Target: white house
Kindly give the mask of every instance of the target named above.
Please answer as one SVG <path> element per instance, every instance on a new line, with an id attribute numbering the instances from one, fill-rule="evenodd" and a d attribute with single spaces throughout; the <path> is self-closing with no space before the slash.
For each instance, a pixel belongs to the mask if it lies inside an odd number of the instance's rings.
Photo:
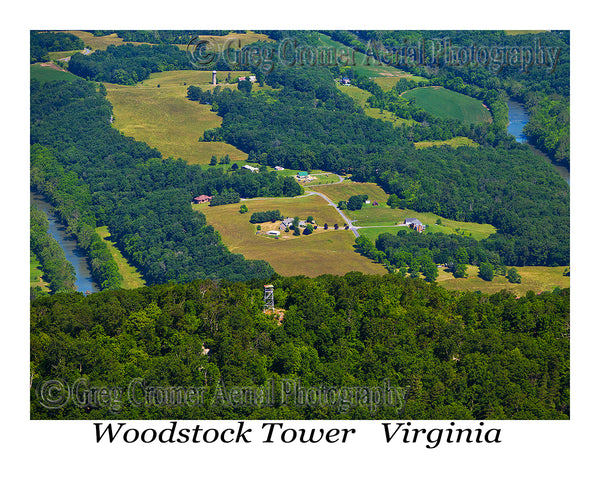
<path id="1" fill-rule="evenodd" d="M 255 167 L 248 165 L 244 165 L 242 168 L 249 170 L 256 173 L 259 169 L 256 167 Z"/>

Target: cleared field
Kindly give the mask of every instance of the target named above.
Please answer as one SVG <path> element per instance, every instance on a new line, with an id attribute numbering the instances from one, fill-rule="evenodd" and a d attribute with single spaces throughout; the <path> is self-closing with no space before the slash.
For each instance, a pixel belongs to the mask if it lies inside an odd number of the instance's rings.
<path id="1" fill-rule="evenodd" d="M 318 33 L 319 40 L 322 47 L 333 47 L 337 49 L 345 49 L 346 53 L 350 50 L 355 52 L 349 59 L 350 60 L 349 65 L 360 75 L 372 77 L 388 76 L 406 77 L 412 75 L 410 74 L 390 65 L 381 64 L 381 66 L 377 60 L 367 56 L 361 52 L 334 40 L 326 34 Z M 355 64 L 351 64 L 353 60 Z"/>
<path id="2" fill-rule="evenodd" d="M 123 278 L 122 286 L 126 289 L 131 289 L 141 287 L 145 285 L 145 282 L 135 267 L 131 266 L 123 256 L 116 246 L 114 242 L 110 240 L 110 234 L 107 226 L 97 227 L 96 231 L 108 247 L 119 269 L 119 272 Z"/>
<path id="3" fill-rule="evenodd" d="M 67 30 L 66 33 L 70 33 L 78 37 L 84 42 L 85 46 L 89 46 L 93 50 L 105 50 L 108 46 L 113 45 L 120 45 L 124 43 L 122 39 L 115 33 L 109 35 L 103 36 L 95 36 L 90 32 L 75 30 Z M 139 44 L 139 42 L 129 42 L 127 43 Z"/>
<path id="4" fill-rule="evenodd" d="M 224 142 L 198 142 L 204 131 L 221 125 L 222 119 L 216 113 L 211 111 L 211 106 L 192 102 L 186 99 L 187 89 L 190 84 L 204 88 L 211 78 L 211 72 L 189 71 L 172 71 L 153 74 L 140 85 L 129 86 L 106 84 L 108 100 L 112 103 L 115 120 L 113 126 L 123 133 L 158 149 L 166 157 L 182 158 L 191 164 L 208 164 L 212 155 L 219 157 L 228 154 L 232 160 L 243 161 L 247 159 L 247 154 Z M 231 74 L 233 78 L 248 72 L 226 72 Z"/>
<path id="5" fill-rule="evenodd" d="M 458 235 L 469 236 L 477 240 L 485 238 L 496 232 L 496 228 L 489 224 L 481 224 L 470 222 L 462 222 L 443 218 L 430 212 L 418 212 L 408 209 L 393 209 L 384 204 L 376 207 L 371 205 L 366 205 L 360 210 L 346 213 L 353 222 L 358 226 L 393 226 L 403 222 L 405 218 L 417 218 L 424 224 L 428 225 L 425 233 L 435 233 L 440 232 L 446 234 L 454 234 Z M 442 219 L 442 225 L 435 225 L 437 219 Z M 363 230 L 358 230 L 361 234 Z"/>
<path id="6" fill-rule="evenodd" d="M 230 33 L 224 36 L 204 35 L 199 35 L 197 38 L 198 41 L 207 41 L 220 48 L 227 46 L 235 49 L 240 48 L 252 43 L 260 41 L 265 42 L 269 42 L 274 41 L 267 36 L 268 35 L 251 32 L 245 33 Z M 177 47 L 183 50 L 187 50 L 188 44 L 178 44 Z"/>
<path id="7" fill-rule="evenodd" d="M 351 271 L 359 271 L 372 274 L 384 274 L 386 271 L 382 265 L 373 262 L 354 251 L 354 236 L 350 231 L 330 229 L 326 231 L 321 228 L 325 222 L 330 224 L 341 223 L 341 216 L 318 195 L 296 198 L 276 198 L 249 200 L 244 202 L 250 211 L 244 214 L 239 213 L 240 204 L 236 204 L 213 207 L 206 205 L 194 205 L 193 208 L 204 213 L 209 224 L 213 225 L 220 234 L 224 243 L 232 252 L 242 254 L 249 259 L 262 259 L 268 261 L 279 274 L 287 276 L 302 275 L 313 277 L 326 273 L 341 275 Z M 290 234 L 284 234 L 285 238 L 276 239 L 256 234 L 256 225 L 249 223 L 250 215 L 254 212 L 278 209 L 285 216 L 297 216 L 304 220 L 309 215 L 313 216 L 319 227 L 312 235 L 295 237 Z M 263 230 L 271 228 L 272 224 L 265 224 Z"/>
<path id="8" fill-rule="evenodd" d="M 570 278 L 562 275 L 565 267 L 515 267 L 522 278 L 522 284 L 512 284 L 504 277 L 495 277 L 491 282 L 481 279 L 478 275 L 479 267 L 470 265 L 467 268 L 468 277 L 463 279 L 455 279 L 451 273 L 440 269 L 437 283 L 446 288 L 452 290 L 463 290 L 480 291 L 484 293 L 493 293 L 501 290 L 506 289 L 518 296 L 524 296 L 529 290 L 539 293 L 545 291 L 550 291 L 557 287 L 564 288 L 570 287 Z"/>
<path id="9" fill-rule="evenodd" d="M 401 118 L 389 111 L 367 106 L 367 100 L 371 95 L 371 93 L 353 85 L 347 85 L 343 86 L 337 83 L 336 85 L 338 89 L 352 98 L 356 104 L 362 107 L 366 115 L 370 117 L 393 123 L 395 126 L 416 124 L 417 122 L 413 120 L 409 120 Z"/>
<path id="10" fill-rule="evenodd" d="M 460 137 L 455 137 L 448 140 L 427 141 L 415 142 L 415 148 L 419 149 L 424 148 L 434 147 L 444 145 L 448 145 L 454 148 L 458 148 L 459 146 L 478 147 L 479 145 L 470 138 L 466 137 L 458 136 Z"/>
<path id="11" fill-rule="evenodd" d="M 50 60 L 59 60 L 65 58 L 71 59 L 70 58 L 74 53 L 83 52 L 80 50 L 73 50 L 71 51 L 51 52 L 48 53 Z"/>
<path id="12" fill-rule="evenodd" d="M 302 182 L 301 184 L 308 187 L 312 185 L 318 185 L 331 184 L 339 181 L 338 175 L 329 173 L 322 174 L 318 174 L 310 173 L 316 179 L 309 182 Z"/>
<path id="13" fill-rule="evenodd" d="M 362 228 L 358 229 L 359 235 L 367 238 L 374 242 L 375 242 L 380 234 L 385 233 L 389 233 L 394 235 L 401 229 L 406 229 L 409 227 L 403 227 L 392 226 L 388 227 L 372 227 Z"/>
<path id="14" fill-rule="evenodd" d="M 348 200 L 351 195 L 368 195 L 368 197 L 371 202 L 376 201 L 381 204 L 385 204 L 387 200 L 388 196 L 383 189 L 374 183 L 364 183 L 360 182 L 344 181 L 343 183 L 332 185 L 319 186 L 311 187 L 311 189 L 317 191 L 326 195 L 336 204 L 343 200 Z"/>
<path id="15" fill-rule="evenodd" d="M 41 265 L 32 251 L 30 251 L 30 287 L 34 287 L 38 286 L 41 287 L 42 291 L 49 292 L 50 290 L 48 282 L 47 282 L 42 279 L 43 273 L 41 269 Z"/>
<path id="16" fill-rule="evenodd" d="M 58 69 L 54 66 L 44 66 L 41 64 L 34 64 L 30 66 L 30 79 L 36 79 L 42 83 L 46 82 L 64 80 L 71 81 L 78 78 L 78 77 L 69 72 L 66 72 Z"/>
<path id="17" fill-rule="evenodd" d="M 375 83 L 381 87 L 383 91 L 388 91 L 392 90 L 400 78 L 404 78 L 408 80 L 416 82 L 421 81 L 429 81 L 426 78 L 418 76 L 413 75 L 409 73 L 405 73 L 398 71 L 400 73 L 390 76 L 386 76 L 376 77 L 372 79 Z"/>
<path id="18" fill-rule="evenodd" d="M 530 34 L 543 33 L 549 31 L 547 30 L 505 30 L 506 35 L 513 35 Z"/>
<path id="19" fill-rule="evenodd" d="M 413 98 L 417 106 L 434 115 L 444 118 L 454 118 L 466 124 L 475 124 L 485 122 L 491 122 L 491 114 L 483 105 L 481 101 L 471 97 L 440 87 L 422 87 L 407 91 L 402 94 L 402 97 L 409 100 Z"/>

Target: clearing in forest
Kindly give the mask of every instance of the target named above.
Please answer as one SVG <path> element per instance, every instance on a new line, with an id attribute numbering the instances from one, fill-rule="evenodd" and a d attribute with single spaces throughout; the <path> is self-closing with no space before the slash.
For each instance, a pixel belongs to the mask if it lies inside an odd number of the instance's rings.
<path id="1" fill-rule="evenodd" d="M 239 213 L 240 203 L 211 207 L 206 204 L 194 205 L 194 209 L 205 214 L 207 220 L 220 234 L 225 245 L 234 253 L 243 254 L 246 259 L 262 259 L 270 263 L 278 274 L 286 276 L 304 275 L 314 277 L 323 274 L 331 274 L 342 275 L 351 271 L 358 271 L 368 274 L 386 274 L 386 269 L 354 251 L 354 235 L 348 230 L 343 230 L 343 221 L 333 207 L 329 206 L 325 200 L 316 195 L 292 198 L 267 198 L 242 201 L 250 210 L 243 214 Z M 313 234 L 307 235 L 293 236 L 291 232 L 281 234 L 282 238 L 276 239 L 256 234 L 256 225 L 249 222 L 251 213 L 277 209 L 286 217 L 298 217 L 303 221 L 311 214 L 319 227 Z M 276 228 L 276 224 L 265 224 L 261 231 Z M 339 230 L 332 229 L 335 222 L 341 226 Z M 324 223 L 328 223 L 329 228 L 326 232 L 323 228 Z"/>

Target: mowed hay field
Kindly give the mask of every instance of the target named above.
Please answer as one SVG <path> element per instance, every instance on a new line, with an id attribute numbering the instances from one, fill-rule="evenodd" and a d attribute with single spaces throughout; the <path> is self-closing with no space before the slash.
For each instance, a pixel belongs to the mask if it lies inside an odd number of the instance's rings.
<path id="1" fill-rule="evenodd" d="M 460 137 L 455 137 L 448 140 L 424 141 L 414 143 L 415 148 L 419 149 L 424 148 L 435 147 L 444 145 L 448 145 L 454 148 L 457 148 L 461 146 L 476 147 L 480 145 L 468 137 L 458 136 Z"/>
<path id="2" fill-rule="evenodd" d="M 229 47 L 236 49 L 259 41 L 264 42 L 273 42 L 273 40 L 264 34 L 260 34 L 249 31 L 245 33 L 230 33 L 224 36 L 206 35 L 198 35 L 192 44 L 194 45 L 201 41 L 207 41 L 220 48 Z M 178 48 L 185 50 L 188 48 L 188 44 L 177 44 Z"/>
<path id="3" fill-rule="evenodd" d="M 118 37 L 116 33 L 103 36 L 94 36 L 91 32 L 76 30 L 68 30 L 64 33 L 70 33 L 78 37 L 83 41 L 85 46 L 89 46 L 93 50 L 106 50 L 107 47 L 111 45 L 121 45 L 125 43 L 122 38 Z M 136 45 L 142 44 L 139 42 L 125 42 L 130 43 Z"/>
<path id="4" fill-rule="evenodd" d="M 479 267 L 470 265 L 467 268 L 468 277 L 461 279 L 454 278 L 452 274 L 446 271 L 440 269 L 437 283 L 446 288 L 452 290 L 461 290 L 480 291 L 484 293 L 494 293 L 501 290 L 506 289 L 518 296 L 524 296 L 529 290 L 538 293 L 545 291 L 550 291 L 557 287 L 564 288 L 570 288 L 570 277 L 561 275 L 566 267 L 516 267 L 517 271 L 522 276 L 522 284 L 512 284 L 503 276 L 495 276 L 492 281 L 485 281 L 478 276 Z"/>
<path id="5" fill-rule="evenodd" d="M 417 106 L 434 115 L 444 118 L 454 118 L 466 124 L 475 124 L 485 122 L 491 122 L 492 118 L 490 112 L 485 108 L 480 100 L 440 87 L 427 87 L 417 88 L 407 91 L 402 94 L 402 98 L 409 100 L 414 99 Z"/>
<path id="6" fill-rule="evenodd" d="M 376 201 L 381 204 L 385 204 L 388 198 L 388 196 L 383 189 L 374 183 L 353 182 L 349 180 L 345 180 L 339 184 L 310 187 L 311 190 L 314 190 L 324 194 L 330 198 L 336 204 L 343 200 L 348 200 L 351 195 L 368 195 L 368 197 L 371 202 Z"/>
<path id="7" fill-rule="evenodd" d="M 211 111 L 211 106 L 190 101 L 186 98 L 188 86 L 193 85 L 206 89 L 211 80 L 212 73 L 207 71 L 172 71 L 153 74 L 141 84 L 129 86 L 106 84 L 108 101 L 113 105 L 114 119 L 113 126 L 126 135 L 145 142 L 150 146 L 158 149 L 166 157 L 181 158 L 191 164 L 208 164 L 212 155 L 219 157 L 228 154 L 232 160 L 244 161 L 248 158 L 247 154 L 224 142 L 198 142 L 205 130 L 221 126 L 222 119 L 216 113 Z M 218 72 L 218 77 L 223 77 L 228 73 L 234 78 L 247 74 L 248 72 Z M 236 88 L 236 85 L 222 85 L 231 88 Z"/>
<path id="8" fill-rule="evenodd" d="M 274 198 L 250 200 L 244 201 L 250 211 L 244 214 L 239 213 L 240 204 L 235 204 L 211 207 L 206 204 L 193 206 L 193 208 L 205 214 L 207 220 L 220 234 L 225 245 L 234 253 L 239 253 L 250 259 L 261 259 L 270 263 L 278 274 L 286 276 L 304 275 L 314 277 L 323 274 L 331 274 L 342 275 L 351 271 L 358 271 L 368 274 L 386 274 L 385 268 L 356 253 L 353 246 L 355 238 L 351 231 L 329 229 L 325 231 L 322 227 L 325 222 L 332 227 L 335 223 L 342 224 L 342 220 L 335 210 L 320 197 L 313 195 L 304 197 L 290 198 Z M 297 216 L 304 220 L 311 214 L 319 227 L 312 235 L 294 236 L 290 233 L 282 233 L 282 238 L 276 239 L 256 234 L 256 225 L 249 222 L 250 215 L 254 212 L 279 209 L 283 216 Z M 276 224 L 261 224 L 261 232 L 273 228 Z"/>
<path id="9" fill-rule="evenodd" d="M 30 250 L 30 287 L 35 287 L 37 286 L 41 287 L 42 291 L 46 292 L 50 292 L 49 283 L 42 279 L 44 273 L 41 268 L 41 265 L 35 254 Z"/>

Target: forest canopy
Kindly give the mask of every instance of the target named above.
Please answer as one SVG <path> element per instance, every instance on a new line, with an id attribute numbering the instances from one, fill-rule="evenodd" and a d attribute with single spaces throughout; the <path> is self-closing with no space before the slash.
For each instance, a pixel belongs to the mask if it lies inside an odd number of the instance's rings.
<path id="1" fill-rule="evenodd" d="M 395 275 L 373 276 L 351 273 L 341 277 L 325 275 L 315 279 L 273 277 L 276 309 L 283 314 L 283 323 L 276 314 L 262 313 L 263 286 L 261 282 L 242 283 L 197 281 L 183 285 L 160 285 L 133 290 L 105 291 L 85 297 L 80 293 L 56 295 L 35 300 L 31 306 L 32 418 L 39 419 L 177 419 L 394 419 L 568 419 L 570 414 L 569 387 L 569 290 L 557 290 L 537 295 L 532 292 L 518 299 L 505 291 L 490 295 L 468 292 L 450 292 L 437 285 Z M 308 404 L 295 396 L 284 401 L 279 394 L 264 402 L 227 401 L 227 391 L 268 388 L 272 381 L 278 393 L 282 382 L 292 382 L 302 388 L 380 388 L 386 384 L 407 390 L 403 404 L 331 403 Z M 107 387 L 124 391 L 121 403 L 70 402 L 62 408 L 44 409 L 34 392 L 46 379 L 60 378 L 69 385 L 78 382 L 89 390 Z M 126 391 L 133 381 L 146 392 L 169 391 L 170 386 L 203 391 L 205 401 L 188 404 L 129 402 Z"/>

